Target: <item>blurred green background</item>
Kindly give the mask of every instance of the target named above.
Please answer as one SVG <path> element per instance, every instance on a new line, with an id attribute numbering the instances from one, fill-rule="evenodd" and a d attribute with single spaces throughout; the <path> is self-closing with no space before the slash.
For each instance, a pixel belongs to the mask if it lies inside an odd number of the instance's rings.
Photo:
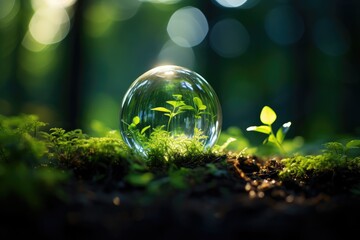
<path id="1" fill-rule="evenodd" d="M 114 129 L 118 129 L 120 104 L 125 93 L 132 82 L 145 71 L 161 64 L 173 64 L 186 67 L 199 73 L 212 85 L 219 97 L 223 111 L 223 129 L 236 126 L 243 130 L 248 126 L 260 124 L 259 114 L 263 105 L 270 105 L 278 114 L 278 125 L 290 120 L 294 123 L 289 133 L 293 136 L 301 135 L 309 140 L 347 135 L 360 136 L 360 116 L 358 105 L 360 101 L 359 57 L 360 53 L 360 1 L 354 0 L 200 0 L 196 1 L 182 0 L 0 0 L 0 114 L 9 115 L 28 113 L 39 115 L 41 120 L 66 129 L 82 128 L 89 133 L 91 122 L 97 120 Z"/>

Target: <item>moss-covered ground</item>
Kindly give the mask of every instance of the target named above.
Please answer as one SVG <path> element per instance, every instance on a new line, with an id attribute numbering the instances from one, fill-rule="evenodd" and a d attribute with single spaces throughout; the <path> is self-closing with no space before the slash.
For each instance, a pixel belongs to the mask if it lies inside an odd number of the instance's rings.
<path id="1" fill-rule="evenodd" d="M 285 148 L 295 150 L 286 156 L 263 150 L 251 148 L 238 129 L 231 129 L 223 133 L 220 145 L 211 150 L 204 150 L 195 142 L 179 140 L 180 145 L 166 145 L 166 138 L 154 138 L 150 157 L 146 159 L 141 158 L 125 145 L 116 131 L 101 131 L 101 137 L 91 137 L 79 130 L 67 131 L 60 128 L 50 128 L 33 116 L 0 117 L 0 239 L 7 239 L 22 236 L 46 239 L 128 239 L 144 237 L 153 237 L 164 239 L 198 238 L 203 239 L 240 239 L 244 237 L 272 239 L 342 239 L 351 234 L 357 234 L 360 224 L 360 162 L 359 141 L 330 142 L 320 146 L 321 150 L 310 154 L 301 153 L 296 140 L 284 144 Z M 234 137 L 238 140 L 230 144 L 230 137 Z"/>

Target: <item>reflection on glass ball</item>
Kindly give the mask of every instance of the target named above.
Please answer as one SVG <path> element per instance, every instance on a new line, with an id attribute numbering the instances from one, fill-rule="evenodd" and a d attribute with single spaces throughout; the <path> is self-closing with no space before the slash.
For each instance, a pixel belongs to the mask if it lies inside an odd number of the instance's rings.
<path id="1" fill-rule="evenodd" d="M 215 92 L 205 79 L 198 74 L 183 67 L 169 65 L 157 67 L 148 71 L 136 79 L 129 88 L 124 97 L 120 113 L 120 132 L 124 140 L 130 147 L 140 154 L 146 157 L 148 149 L 147 148 L 150 137 L 153 132 L 160 129 L 167 132 L 176 141 L 176 137 L 181 137 L 192 138 L 196 135 L 201 134 L 201 142 L 205 149 L 211 148 L 216 142 L 219 136 L 221 129 L 222 117 L 221 108 Z"/>

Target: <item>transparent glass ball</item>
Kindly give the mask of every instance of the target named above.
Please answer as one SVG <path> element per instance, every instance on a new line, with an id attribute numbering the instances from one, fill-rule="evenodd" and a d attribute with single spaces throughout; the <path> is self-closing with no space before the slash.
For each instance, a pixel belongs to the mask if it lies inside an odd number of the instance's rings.
<path id="1" fill-rule="evenodd" d="M 120 114 L 120 132 L 123 139 L 127 144 L 131 148 L 145 157 L 147 156 L 146 141 L 149 139 L 152 132 L 159 128 L 169 132 L 176 142 L 176 136 L 185 136 L 188 138 L 193 138 L 195 134 L 200 132 L 203 136 L 200 140 L 205 149 L 210 148 L 215 144 L 220 134 L 222 121 L 222 113 L 218 98 L 214 90 L 204 78 L 198 74 L 188 69 L 182 67 L 169 65 L 154 68 L 144 73 L 133 82 L 126 93 L 123 99 Z"/>

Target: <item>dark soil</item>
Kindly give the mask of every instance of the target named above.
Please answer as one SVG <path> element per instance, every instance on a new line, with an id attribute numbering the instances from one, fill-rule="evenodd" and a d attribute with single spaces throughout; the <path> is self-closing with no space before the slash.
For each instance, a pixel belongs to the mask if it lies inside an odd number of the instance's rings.
<path id="1" fill-rule="evenodd" d="M 135 238 L 176 239 L 241 239 L 245 238 L 258 239 L 345 239 L 352 234 L 357 238 L 360 227 L 360 196 L 350 192 L 351 188 L 360 178 L 359 174 L 337 171 L 336 175 L 329 173 L 299 180 L 279 181 L 278 172 L 282 167 L 278 159 L 273 159 L 266 161 L 253 157 L 243 157 L 239 159 L 235 158 L 217 159 L 213 164 L 224 167 L 220 171 L 210 174 L 205 174 L 202 166 L 190 170 L 201 175 L 202 182 L 194 180 L 190 187 L 182 189 L 173 188 L 169 185 L 157 193 L 150 193 L 145 187 L 134 187 L 121 180 L 109 179 L 100 182 L 89 179 L 74 178 L 64 187 L 67 197 L 66 201 L 52 200 L 41 210 L 29 210 L 20 203 L 14 201 L 9 208 L 1 210 L 0 221 L 0 239 L 10 239 L 20 236 L 45 239 L 131 239 Z M 221 165 L 221 161 L 227 163 Z"/>

